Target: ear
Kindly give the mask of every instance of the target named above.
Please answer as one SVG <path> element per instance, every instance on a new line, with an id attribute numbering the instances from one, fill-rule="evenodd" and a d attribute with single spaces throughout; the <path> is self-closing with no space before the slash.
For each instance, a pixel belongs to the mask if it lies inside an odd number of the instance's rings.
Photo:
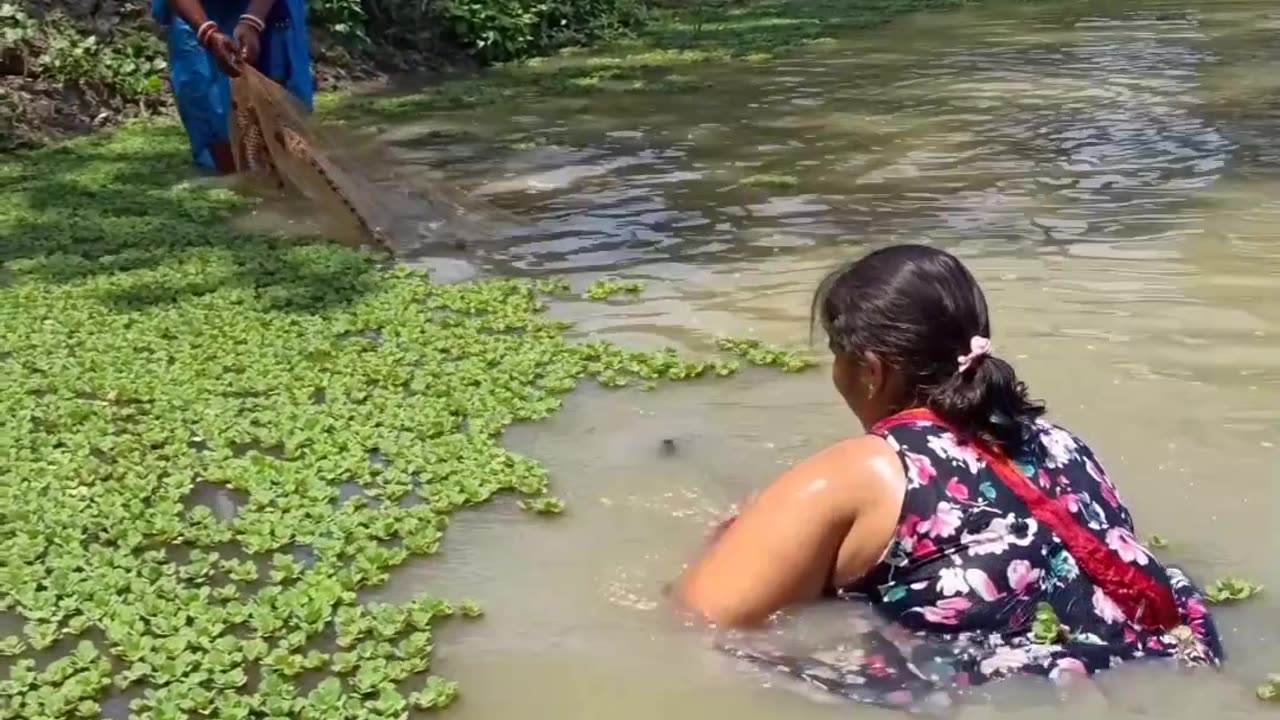
<path id="1" fill-rule="evenodd" d="M 864 352 L 860 369 L 860 382 L 869 399 L 879 396 L 885 391 L 888 380 L 887 367 L 876 354 L 869 352 Z"/>

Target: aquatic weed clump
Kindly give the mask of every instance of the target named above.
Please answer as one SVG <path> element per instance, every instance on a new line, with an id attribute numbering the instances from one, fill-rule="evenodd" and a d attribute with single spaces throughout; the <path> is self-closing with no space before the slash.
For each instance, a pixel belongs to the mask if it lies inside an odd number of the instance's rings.
<path id="1" fill-rule="evenodd" d="M 716 344 L 720 350 L 740 356 L 753 365 L 778 368 L 786 372 L 798 372 L 816 366 L 818 361 L 809 353 L 798 349 L 788 349 L 753 339 L 719 338 Z"/>
<path id="2" fill-rule="evenodd" d="M 501 280 L 438 286 L 416 271 L 383 268 L 380 259 L 326 243 L 238 233 L 225 221 L 247 201 L 213 185 L 187 182 L 181 137 L 172 128 L 138 128 L 12 159 L 0 171 L 0 486 L 0 652 L 8 656 L 0 687 L 0 718 L 98 717 L 107 699 L 119 698 L 136 718 L 390 718 L 453 701 L 457 685 L 429 675 L 436 622 L 455 615 L 478 616 L 477 604 L 454 606 L 430 592 L 403 604 L 368 604 L 363 596 L 409 559 L 438 551 L 451 512 L 512 491 L 535 513 L 559 512 L 541 465 L 500 446 L 501 433 L 513 423 L 544 418 L 583 377 L 611 386 L 734 373 L 737 364 L 718 360 L 690 362 L 673 351 L 634 353 L 604 342 L 571 343 L 564 324 L 544 317 L 544 293 L 562 291 L 562 283 Z"/>

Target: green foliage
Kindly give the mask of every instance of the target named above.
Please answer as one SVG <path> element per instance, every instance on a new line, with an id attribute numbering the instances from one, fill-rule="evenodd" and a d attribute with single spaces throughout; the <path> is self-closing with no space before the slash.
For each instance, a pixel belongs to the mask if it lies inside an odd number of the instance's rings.
<path id="1" fill-rule="evenodd" d="M 443 18 L 462 46 L 472 48 L 482 59 L 500 62 L 529 56 L 567 45 L 589 43 L 617 33 L 633 26 L 640 16 L 640 5 L 633 0 L 442 0 Z"/>
<path id="2" fill-rule="evenodd" d="M 440 50 L 439 43 L 444 39 L 488 62 L 502 62 L 531 56 L 568 45 L 588 43 L 619 34 L 635 26 L 642 15 L 640 0 L 390 0 L 318 0 L 312 4 L 311 20 L 316 27 L 323 28 L 357 46 L 368 46 L 370 38 L 399 49 Z"/>
<path id="3" fill-rule="evenodd" d="M 1153 549 L 1163 549 L 1168 547 L 1169 543 L 1168 539 L 1158 534 L 1153 534 L 1149 539 L 1148 544 Z"/>
<path id="4" fill-rule="evenodd" d="M 309 21 L 318 27 L 324 28 L 354 44 L 362 45 L 368 42 L 367 26 L 368 18 L 365 9 L 365 3 L 360 0 L 312 0 L 309 7 Z"/>
<path id="5" fill-rule="evenodd" d="M 160 93 L 164 88 L 162 76 L 167 66 L 163 43 L 151 33 L 126 29 L 105 42 L 95 35 L 77 26 L 64 16 L 55 14 L 37 23 L 18 4 L 0 4 L 0 52 L 11 50 L 25 57 L 29 72 L 62 84 L 76 86 L 89 91 L 116 95 L 129 102 Z"/>
<path id="6" fill-rule="evenodd" d="M 1031 637 L 1034 642 L 1047 645 L 1056 644 L 1064 640 L 1064 629 L 1052 605 L 1046 602 L 1040 602 L 1036 605 L 1034 618 L 1032 624 Z"/>
<path id="7" fill-rule="evenodd" d="M 521 500 L 518 504 L 523 509 L 538 514 L 559 514 L 563 512 L 565 508 L 563 501 L 552 497 L 544 497 L 542 498 L 534 498 Z"/>
<path id="8" fill-rule="evenodd" d="M 458 698 L 458 686 L 456 682 L 448 681 L 433 676 L 429 678 L 422 690 L 412 693 L 407 700 L 413 708 L 420 710 L 441 709 L 451 704 Z"/>
<path id="9" fill-rule="evenodd" d="M 46 49 L 38 62 L 42 71 L 55 80 L 93 89 L 107 89 L 130 101 L 160 93 L 163 89 L 162 74 L 167 67 L 163 44 L 155 36 L 141 32 L 129 33 L 103 44 L 95 35 L 82 34 L 66 22 L 54 21 L 47 24 L 48 32 Z"/>
<path id="10" fill-rule="evenodd" d="M 1280 702 L 1280 675 L 1272 675 L 1268 677 L 1267 681 L 1257 687 L 1256 692 L 1256 696 L 1261 700 L 1269 702 Z"/>
<path id="11" fill-rule="evenodd" d="M 635 295 L 641 293 L 644 288 L 644 283 L 637 281 L 627 281 L 611 278 L 606 278 L 591 283 L 582 296 L 588 300 L 598 301 L 605 300 L 618 295 Z"/>
<path id="12" fill-rule="evenodd" d="M 753 365 L 777 367 L 787 372 L 796 372 L 816 366 L 817 362 L 812 356 L 803 351 L 789 350 L 752 339 L 740 339 L 722 338 L 717 341 L 717 346 L 722 350 L 740 356 Z"/>
<path id="13" fill-rule="evenodd" d="M 37 37 L 38 25 L 36 21 L 28 15 L 22 7 L 14 3 L 5 2 L 0 4 L 0 53 L 11 49 L 22 50 L 31 44 Z"/>
<path id="14" fill-rule="evenodd" d="M 1246 579 L 1230 576 L 1215 581 L 1206 588 L 1205 597 L 1210 603 L 1219 604 L 1233 603 L 1248 599 L 1262 592 L 1263 586 Z"/>
<path id="15" fill-rule="evenodd" d="M 22 718 L 87 714 L 113 692 L 132 691 L 136 717 L 330 717 L 335 706 L 367 718 L 398 717 L 408 708 L 442 707 L 456 697 L 456 685 L 436 678 L 408 697 L 398 695 L 399 682 L 429 671 L 436 621 L 482 614 L 476 603 L 451 604 L 427 594 L 404 604 L 359 604 L 358 591 L 383 584 L 408 558 L 436 553 L 450 513 L 505 493 L 519 494 L 530 512 L 559 513 L 564 504 L 546 494 L 548 477 L 542 466 L 499 445 L 507 425 L 549 416 L 584 377 L 610 386 L 731 374 L 737 365 L 715 360 L 690 362 L 673 351 L 633 352 L 605 342 L 570 343 L 563 323 L 544 316 L 545 297 L 565 294 L 564 282 L 501 280 L 439 286 L 417 271 L 383 268 L 379 258 L 311 239 L 238 234 L 225 220 L 248 201 L 216 186 L 187 182 L 185 139 L 176 128 L 139 125 L 112 135 L 6 159 L 0 166 L 0 236 L 0 450 L 0 599 L 23 623 L 20 634 L 0 640 L 0 650 L 14 659 L 3 691 Z M 335 679 L 300 695 L 300 679 L 315 669 Z M 38 672 L 32 661 L 37 651 L 53 652 L 53 663 Z M 314 646 L 332 631 L 336 648 L 325 653 Z"/>

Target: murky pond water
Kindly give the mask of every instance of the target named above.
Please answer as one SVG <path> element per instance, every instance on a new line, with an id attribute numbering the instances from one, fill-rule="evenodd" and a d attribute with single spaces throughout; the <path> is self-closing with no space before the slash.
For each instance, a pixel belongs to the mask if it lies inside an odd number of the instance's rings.
<path id="1" fill-rule="evenodd" d="M 1090 440 L 1108 462 L 1145 535 L 1156 531 L 1173 541 L 1166 553 L 1203 581 L 1234 570 L 1280 589 L 1280 449 L 1280 8 L 1272 1 L 1012 4 L 915 17 L 769 65 L 682 68 L 708 84 L 696 93 L 607 95 L 433 116 L 387 133 L 403 163 L 458 183 L 529 222 L 519 234 L 471 252 L 486 273 L 568 273 L 579 284 L 606 272 L 648 280 L 643 299 L 629 304 L 565 304 L 555 312 L 580 321 L 581 331 L 640 346 L 672 345 L 700 353 L 719 335 L 751 335 L 777 342 L 806 342 L 809 293 L 824 270 L 872 246 L 897 241 L 931 242 L 962 255 L 981 278 L 994 308 L 995 340 L 1058 417 Z M 697 549 L 707 522 L 789 463 L 859 429 L 820 372 L 798 375 L 754 371 L 734 379 L 665 387 L 651 393 L 581 390 L 552 421 L 513 430 L 508 442 L 548 463 L 570 511 L 554 521 L 531 520 L 503 501 L 457 517 L 442 555 L 403 569 L 384 594 L 399 597 L 428 588 L 486 603 L 487 622 L 450 628 L 436 669 L 464 683 L 455 718 L 821 718 L 882 711 L 821 704 L 739 672 L 699 645 L 668 613 L 660 591 Z M 1275 594 L 1219 613 L 1232 660 L 1222 674 L 1117 673 L 1101 684 L 1107 717 L 1256 715 L 1252 686 L 1280 664 Z M 968 716 L 1065 716 L 1082 708 L 1044 704 L 1033 694 L 963 711 Z M 795 176 L 792 189 L 764 189 L 739 182 L 762 172 Z M 828 611 L 787 632 L 839 631 L 839 618 Z M 659 452 L 666 437 L 677 443 L 673 456 Z M 441 140 L 450 128 L 471 134 Z"/>

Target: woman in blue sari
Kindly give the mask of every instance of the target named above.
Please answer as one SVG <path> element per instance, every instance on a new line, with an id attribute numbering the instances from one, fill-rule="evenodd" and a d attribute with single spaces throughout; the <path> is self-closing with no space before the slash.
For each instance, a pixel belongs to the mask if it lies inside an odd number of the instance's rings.
<path id="1" fill-rule="evenodd" d="M 202 168 L 225 174 L 236 172 L 230 141 L 231 103 L 229 77 L 239 76 L 239 63 L 247 63 L 287 89 L 308 111 L 313 107 L 314 89 L 306 24 L 306 0 L 153 0 L 153 15 L 167 30 L 172 83 L 180 116 L 189 137 L 194 163 Z"/>

